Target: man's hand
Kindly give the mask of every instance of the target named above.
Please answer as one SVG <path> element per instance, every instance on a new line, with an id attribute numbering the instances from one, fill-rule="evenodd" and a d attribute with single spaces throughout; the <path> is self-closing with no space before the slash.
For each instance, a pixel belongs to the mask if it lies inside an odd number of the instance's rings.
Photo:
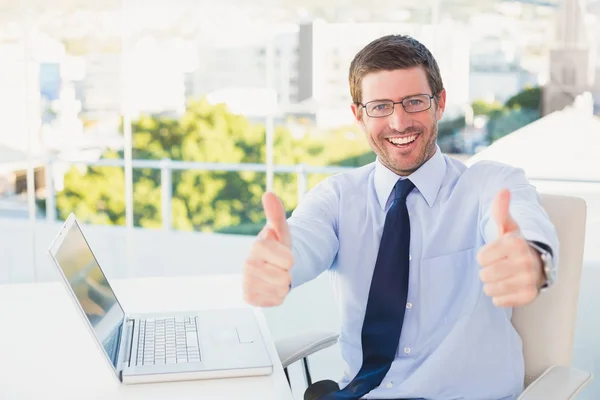
<path id="1" fill-rule="evenodd" d="M 530 303 L 535 299 L 544 280 L 541 257 L 527 242 L 521 235 L 519 227 L 509 214 L 510 192 L 505 189 L 498 193 L 494 201 L 492 212 L 499 230 L 497 239 L 481 248 L 477 257 L 478 261 L 481 266 L 480 277 L 484 284 L 484 292 L 493 299 L 494 305 L 504 307 L 517 307 Z"/>
<path id="2" fill-rule="evenodd" d="M 267 221 L 267 223 L 261 231 L 252 247 L 249 255 L 244 264 L 244 300 L 251 305 L 265 307 L 281 305 L 289 290 L 291 279 L 290 270 L 294 262 L 291 247 L 291 236 L 283 205 L 275 194 L 268 192 L 261 197 Z"/>

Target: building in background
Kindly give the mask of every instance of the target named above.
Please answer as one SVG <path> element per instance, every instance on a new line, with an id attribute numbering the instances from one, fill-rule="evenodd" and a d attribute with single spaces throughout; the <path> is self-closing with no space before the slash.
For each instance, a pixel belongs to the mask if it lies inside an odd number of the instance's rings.
<path id="1" fill-rule="evenodd" d="M 4 42 L 0 44 L 0 106 L 0 145 L 25 153 L 40 154 L 42 147 L 40 134 L 41 118 L 40 73 L 40 63 L 31 59 L 28 63 L 24 63 L 25 55 L 23 49 L 24 43 L 20 41 Z"/>
<path id="2" fill-rule="evenodd" d="M 193 66 L 194 58 L 185 56 L 193 52 L 193 47 L 187 42 L 176 38 L 158 39 L 152 36 L 145 36 L 136 41 L 130 48 L 127 57 L 127 74 L 124 88 L 128 91 L 128 109 L 133 119 L 138 118 L 142 114 L 164 114 L 177 117 L 184 113 L 186 102 L 185 74 Z"/>
<path id="3" fill-rule="evenodd" d="M 470 62 L 470 91 L 469 96 L 470 102 L 481 99 L 491 102 L 497 101 L 503 103 L 527 86 L 537 86 L 539 82 L 537 73 L 524 68 L 522 62 L 522 56 L 516 44 L 510 40 L 497 36 L 474 37 Z"/>
<path id="4" fill-rule="evenodd" d="M 245 98 L 249 92 L 270 89 L 276 93 L 277 101 L 281 105 L 296 103 L 298 99 L 297 66 L 299 61 L 298 50 L 298 26 L 294 24 L 282 24 L 274 26 L 260 26 L 247 24 L 247 26 L 237 26 L 238 31 L 214 39 L 206 38 L 199 43 L 197 49 L 197 68 L 186 75 L 186 96 L 196 98 L 214 93 L 220 98 L 226 93 L 232 96 L 239 92 L 241 98 Z M 272 51 L 270 82 L 267 82 L 268 51 Z M 253 104 L 252 109 L 257 107 Z"/>
<path id="5" fill-rule="evenodd" d="M 357 52 L 371 41 L 382 36 L 392 34 L 406 34 L 412 36 L 427 46 L 437 59 L 448 95 L 449 108 L 460 109 L 462 105 L 467 104 L 469 99 L 469 55 L 470 49 L 467 29 L 460 23 L 445 21 L 436 26 L 399 23 L 330 23 L 320 20 L 316 20 L 301 25 L 299 33 L 298 99 L 299 103 L 308 102 L 313 106 L 316 125 L 323 127 L 333 127 L 352 123 L 353 118 L 350 109 L 351 100 L 348 83 L 349 66 Z"/>
<path id="6" fill-rule="evenodd" d="M 596 72 L 596 63 L 594 59 L 594 43 L 595 36 L 590 34 L 590 27 L 586 15 L 584 0 L 563 0 L 558 15 L 556 27 L 556 38 L 554 47 L 550 50 L 550 74 L 548 82 L 544 89 L 543 114 L 549 114 L 571 104 L 578 95 L 593 89 Z"/>
<path id="7" fill-rule="evenodd" d="M 119 121 L 121 113 L 122 83 L 122 54 L 118 52 L 97 52 L 93 51 L 82 55 L 85 71 L 84 77 L 77 85 L 77 92 L 81 93 L 82 107 L 82 117 L 87 121 L 89 126 L 97 127 L 108 134 L 118 133 Z"/>
<path id="8" fill-rule="evenodd" d="M 248 26 L 239 28 L 243 34 L 220 37 L 216 41 L 204 40 L 198 48 L 198 68 L 186 75 L 186 96 L 198 98 L 204 96 L 222 99 L 228 104 L 235 104 L 235 109 L 241 111 L 240 103 L 248 100 L 251 93 L 257 93 L 257 102 L 276 97 L 277 105 L 276 115 L 282 119 L 288 116 L 307 117 L 321 128 L 335 127 L 352 123 L 348 82 L 348 72 L 350 63 L 355 54 L 370 41 L 381 36 L 398 33 L 411 35 L 421 41 L 431 49 L 439 63 L 451 105 L 463 105 L 469 102 L 469 47 L 468 32 L 462 24 L 445 20 L 437 26 L 388 23 L 336 23 L 317 20 L 297 24 L 285 24 L 267 27 Z M 254 117 L 261 113 L 257 104 L 248 104 L 246 115 Z M 263 117 L 272 111 L 270 106 L 265 106 Z M 268 58 L 269 46 L 272 46 L 272 59 Z M 271 73 L 267 71 L 271 59 Z M 274 93 L 269 95 L 269 87 Z"/>

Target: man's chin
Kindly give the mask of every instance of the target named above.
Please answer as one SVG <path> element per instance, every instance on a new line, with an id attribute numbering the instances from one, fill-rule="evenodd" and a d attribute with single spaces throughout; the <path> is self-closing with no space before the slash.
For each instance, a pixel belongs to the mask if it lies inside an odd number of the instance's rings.
<path id="1" fill-rule="evenodd" d="M 414 163 L 402 163 L 400 164 L 395 164 L 394 167 L 394 172 L 399 175 L 403 176 L 407 176 L 411 174 L 418 169 L 418 165 Z"/>
<path id="2" fill-rule="evenodd" d="M 401 157 L 394 160 L 393 166 L 396 173 L 405 176 L 410 174 L 417 170 L 423 163 L 423 157 L 422 153 L 412 152 L 407 156 Z"/>

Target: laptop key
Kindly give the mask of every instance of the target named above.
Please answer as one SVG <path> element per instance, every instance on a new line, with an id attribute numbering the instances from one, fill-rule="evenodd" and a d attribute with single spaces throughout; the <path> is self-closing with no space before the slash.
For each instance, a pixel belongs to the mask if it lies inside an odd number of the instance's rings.
<path id="1" fill-rule="evenodd" d="M 197 348 L 199 347 L 197 333 L 195 332 L 188 332 L 187 336 L 186 334 L 186 338 L 187 346 L 189 347 L 193 347 Z"/>
<path id="2" fill-rule="evenodd" d="M 175 317 L 177 318 L 155 319 L 148 319 L 141 322 L 140 337 L 138 348 L 138 361 L 137 365 L 149 365 L 197 362 L 201 362 L 197 330 L 197 317 Z"/>

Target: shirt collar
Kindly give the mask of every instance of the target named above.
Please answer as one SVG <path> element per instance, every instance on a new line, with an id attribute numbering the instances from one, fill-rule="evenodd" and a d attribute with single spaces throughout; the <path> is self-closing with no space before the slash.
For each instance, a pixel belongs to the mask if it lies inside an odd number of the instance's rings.
<path id="1" fill-rule="evenodd" d="M 436 144 L 436 151 L 430 159 L 408 177 L 423 196 L 431 208 L 436 198 L 446 171 L 446 163 L 439 147 Z M 382 209 L 385 209 L 388 199 L 394 186 L 400 177 L 382 164 L 377 157 L 375 169 L 374 184 L 379 203 Z"/>

